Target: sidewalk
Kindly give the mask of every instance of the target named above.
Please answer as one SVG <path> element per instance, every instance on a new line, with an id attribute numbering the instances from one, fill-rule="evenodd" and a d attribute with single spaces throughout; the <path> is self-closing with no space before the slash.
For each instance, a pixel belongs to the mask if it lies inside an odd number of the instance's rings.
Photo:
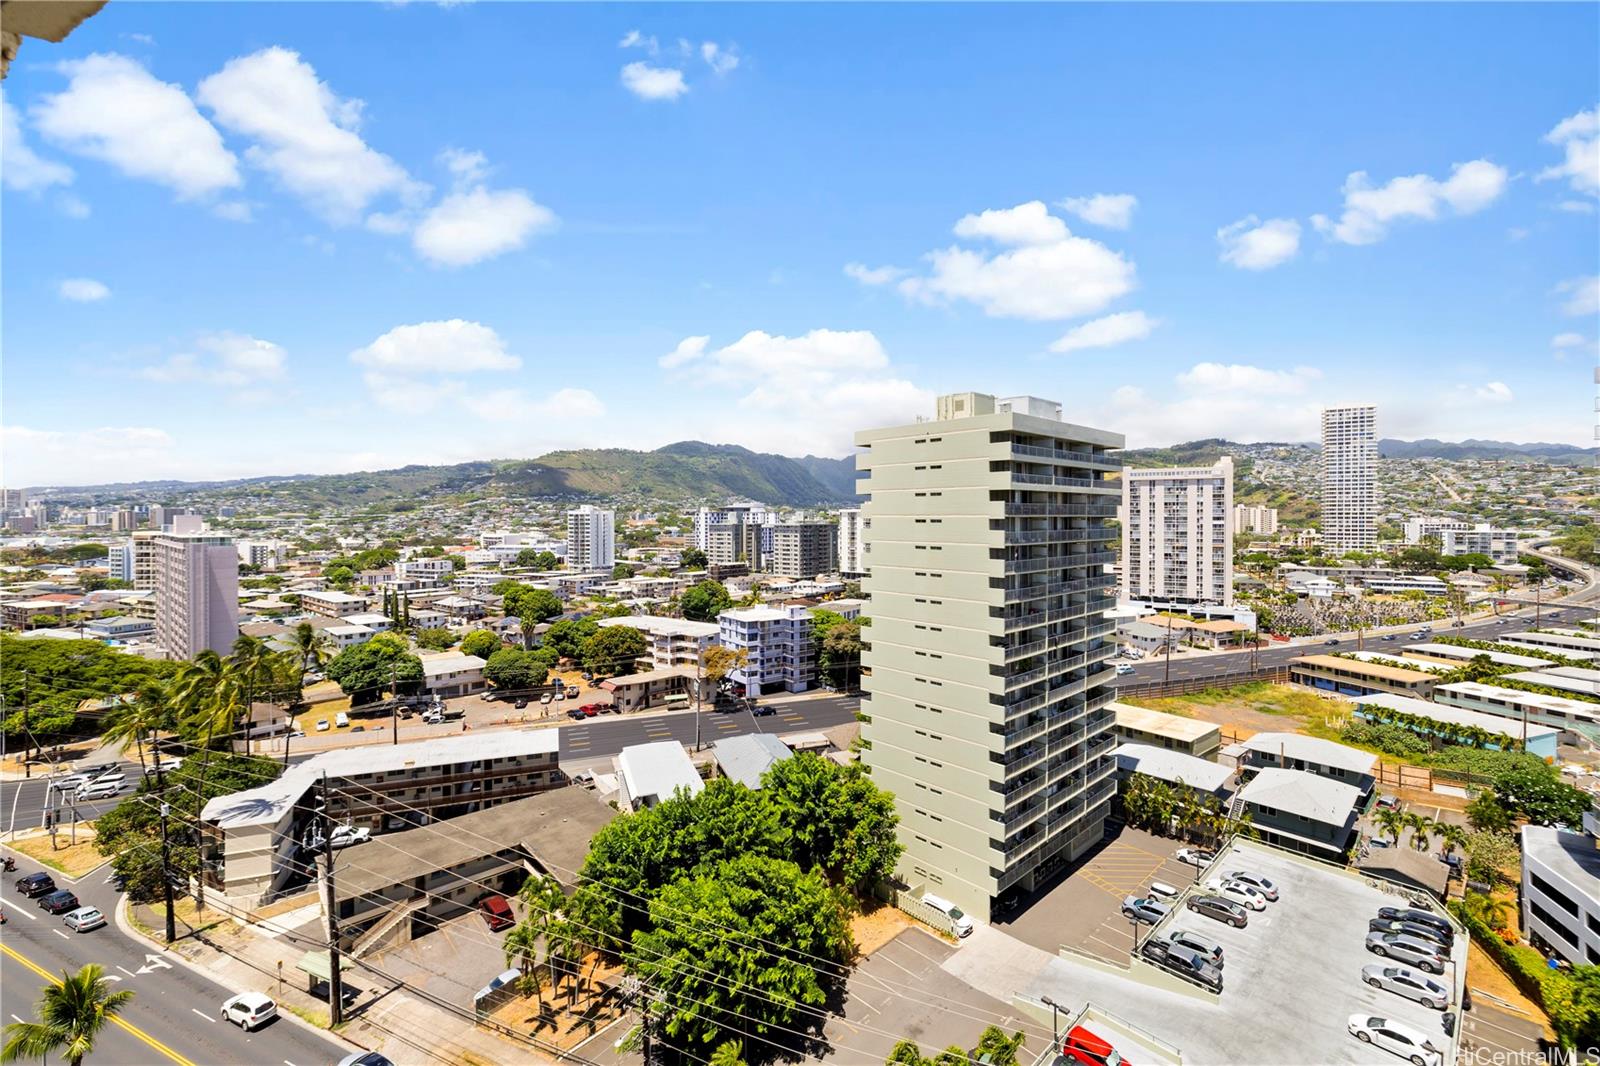
<path id="1" fill-rule="evenodd" d="M 468 1007 L 448 1009 L 357 963 L 344 962 L 348 1006 L 341 1027 L 328 1031 L 328 1002 L 308 992 L 309 977 L 295 966 L 308 950 L 325 950 L 321 905 L 311 904 L 275 917 L 251 922 L 233 911 L 208 902 L 207 919 L 197 928 L 179 917 L 178 938 L 168 955 L 236 991 L 255 990 L 271 996 L 287 1014 L 361 1050 L 377 1051 L 394 1061 L 489 1064 L 509 1061 L 554 1062 L 554 1058 L 524 1043 L 507 1041 L 474 1025 Z M 117 911 L 118 924 L 130 937 L 144 936 L 161 949 L 164 911 L 153 905 L 127 903 Z"/>

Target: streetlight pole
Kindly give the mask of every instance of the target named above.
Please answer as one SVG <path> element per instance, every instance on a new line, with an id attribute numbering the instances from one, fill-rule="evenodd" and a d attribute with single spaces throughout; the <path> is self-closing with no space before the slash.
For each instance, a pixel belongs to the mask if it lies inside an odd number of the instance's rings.
<path id="1" fill-rule="evenodd" d="M 1051 1008 L 1052 1012 L 1052 1031 L 1053 1045 L 1059 1044 L 1060 1038 L 1057 1015 L 1059 1007 L 1051 997 L 1047 996 L 1041 996 L 1040 1001 Z"/>
<path id="2" fill-rule="evenodd" d="M 173 885 L 171 869 L 168 830 L 168 817 L 170 813 L 170 805 L 164 801 L 160 806 L 160 819 L 162 858 L 162 870 L 165 911 L 165 935 L 166 943 L 169 948 L 176 938 Z"/>

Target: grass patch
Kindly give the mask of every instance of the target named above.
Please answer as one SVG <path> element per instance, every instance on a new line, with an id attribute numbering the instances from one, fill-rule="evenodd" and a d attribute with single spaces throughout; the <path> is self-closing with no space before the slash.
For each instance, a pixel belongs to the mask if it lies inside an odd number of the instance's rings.
<path id="1" fill-rule="evenodd" d="M 59 830 L 56 839 L 60 847 L 52 848 L 50 835 L 44 834 L 15 841 L 12 845 L 16 850 L 64 875 L 75 879 L 83 876 L 109 860 L 94 847 L 94 835 L 91 823 L 80 823 L 77 828 L 77 844 L 69 844 L 72 834 L 70 830 Z"/>
<path id="2" fill-rule="evenodd" d="M 331 1028 L 330 1019 L 328 1012 L 303 1007 L 290 1003 L 281 1003 L 280 1007 L 289 1011 L 315 1027 L 326 1030 Z"/>

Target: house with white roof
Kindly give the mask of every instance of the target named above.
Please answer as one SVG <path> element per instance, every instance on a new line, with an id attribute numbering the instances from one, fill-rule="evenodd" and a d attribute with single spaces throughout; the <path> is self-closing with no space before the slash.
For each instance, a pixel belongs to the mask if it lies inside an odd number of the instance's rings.
<path id="1" fill-rule="evenodd" d="M 693 795 L 703 790 L 704 783 L 682 745 L 674 741 L 662 741 L 625 747 L 614 759 L 621 787 L 621 802 L 631 812 L 654 806 L 671 797 L 681 788 Z"/>
<path id="2" fill-rule="evenodd" d="M 444 652 L 420 655 L 424 677 L 424 690 L 443 699 L 483 691 L 487 684 L 484 674 L 485 660 L 476 656 L 457 652 Z"/>
<path id="3" fill-rule="evenodd" d="M 1144 774 L 1169 784 L 1224 797 L 1236 771 L 1208 760 L 1189 755 L 1181 751 L 1139 743 L 1123 743 L 1112 751 L 1118 767 L 1119 779 L 1124 779 L 1134 773 Z"/>

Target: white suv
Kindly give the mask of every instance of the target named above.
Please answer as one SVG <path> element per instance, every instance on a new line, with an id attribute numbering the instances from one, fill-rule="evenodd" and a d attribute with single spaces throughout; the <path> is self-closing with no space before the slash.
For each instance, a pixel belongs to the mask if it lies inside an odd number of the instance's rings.
<path id="1" fill-rule="evenodd" d="M 263 994 L 255 992 L 247 992 L 233 996 L 222 1004 L 221 1013 L 223 1019 L 238 1025 L 246 1031 L 254 1030 L 277 1016 L 278 1007 L 272 999 Z"/>

